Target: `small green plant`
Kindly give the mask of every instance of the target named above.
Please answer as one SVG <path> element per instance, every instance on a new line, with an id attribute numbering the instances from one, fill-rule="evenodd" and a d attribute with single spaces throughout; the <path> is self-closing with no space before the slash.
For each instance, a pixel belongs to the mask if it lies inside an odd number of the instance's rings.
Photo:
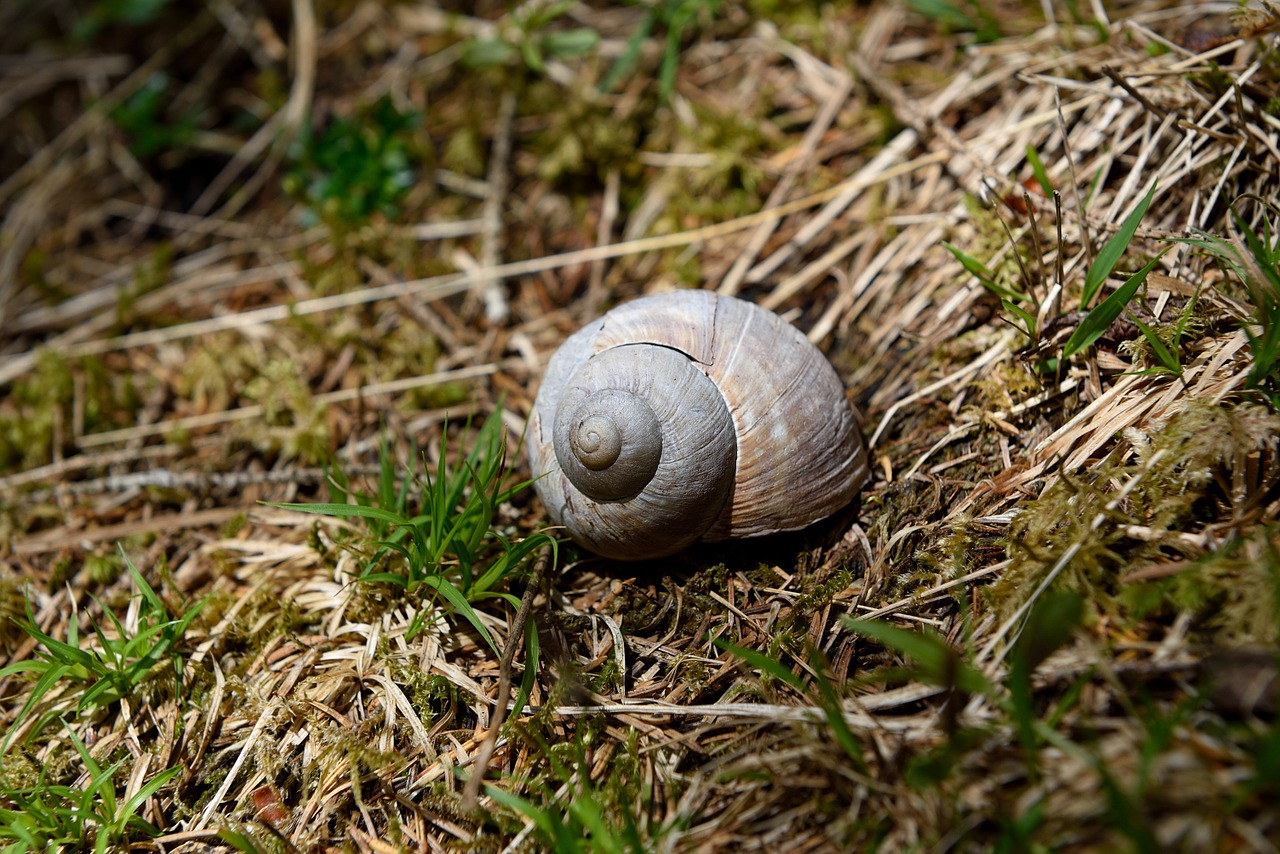
<path id="1" fill-rule="evenodd" d="M 980 749 L 992 728 L 1012 730 L 1022 748 L 1028 782 L 1040 781 L 1041 746 L 1046 743 L 1075 752 L 1083 751 L 1058 732 L 1065 712 L 1074 704 L 1079 691 L 1069 689 L 1058 703 L 1041 710 L 1036 703 L 1031 676 L 1049 656 L 1067 644 L 1075 634 L 1083 614 L 1083 598 L 1075 592 L 1049 590 L 1037 602 L 1010 653 L 1009 666 L 1003 681 L 992 681 L 969 662 L 969 655 L 930 630 L 907 630 L 882 621 L 843 618 L 847 628 L 908 658 L 911 663 L 905 669 L 876 674 L 875 678 L 907 678 L 949 689 L 954 694 L 944 706 L 943 721 L 947 742 L 911 759 L 905 776 L 916 787 L 939 786 L 958 768 L 964 755 Z M 1043 820 L 1043 801 L 1035 800 L 1019 814 L 1004 819 L 994 850 L 1020 851 L 1038 850 L 1033 839 Z M 977 729 L 960 726 L 955 713 L 972 694 L 986 698 L 996 714 Z"/>
<path id="2" fill-rule="evenodd" d="M 1132 239 L 1156 192 L 1157 185 L 1153 183 L 1152 187 L 1121 225 L 1118 231 L 1104 245 L 1087 270 L 1080 300 L 1080 311 L 1089 311 L 1085 318 L 1068 339 L 1064 347 L 1063 357 L 1068 358 L 1090 346 L 1097 341 L 1124 311 L 1164 252 L 1159 253 L 1111 294 L 1091 309 L 1093 301 L 1103 284 L 1115 269 Z"/>
<path id="3" fill-rule="evenodd" d="M 1002 36 L 998 19 L 992 9 L 987 8 L 985 4 L 976 0 L 957 2 L 950 0 L 908 0 L 908 6 L 914 11 L 931 21 L 944 32 L 972 32 L 978 42 L 991 42 Z"/>
<path id="4" fill-rule="evenodd" d="M 196 112 L 190 109 L 175 121 L 169 121 L 164 114 L 165 100 L 172 81 L 168 74 L 158 70 L 142 86 L 111 113 L 112 120 L 128 137 L 130 150 L 139 157 L 147 157 L 188 145 L 196 132 Z"/>
<path id="5" fill-rule="evenodd" d="M 1110 238 L 1099 252 L 1086 273 L 1079 306 L 1082 311 L 1088 310 L 1100 288 L 1113 271 L 1130 243 L 1154 196 L 1157 185 L 1153 184 L 1150 190 L 1123 222 L 1117 233 Z"/>
<path id="6" fill-rule="evenodd" d="M 1086 349 L 1098 340 L 1124 311 L 1162 255 L 1163 251 L 1128 278 L 1124 283 L 1090 311 L 1068 339 L 1064 346 L 1063 357 L 1067 358 Z"/>
<path id="7" fill-rule="evenodd" d="M 656 28 L 665 31 L 664 47 L 658 73 L 658 92 L 661 99 L 666 102 L 673 93 L 681 46 L 687 31 L 702 19 L 705 24 L 714 18 L 720 6 L 720 0 L 660 0 L 648 4 L 645 16 L 630 37 L 622 53 L 608 71 L 599 86 L 601 92 L 609 92 L 636 67 L 645 43 Z"/>
<path id="8" fill-rule="evenodd" d="M 398 204 L 416 179 L 416 163 L 422 158 L 416 135 L 422 124 L 422 116 L 415 111 L 400 112 L 388 97 L 384 97 L 352 118 L 336 118 L 323 133 L 316 135 L 309 127 L 291 149 L 292 164 L 284 178 L 284 191 L 308 206 L 303 224 L 312 225 L 321 220 L 336 228 L 355 228 L 367 223 L 376 212 L 393 219 L 399 215 Z"/>
<path id="9" fill-rule="evenodd" d="M 1257 232 L 1233 205 L 1232 220 L 1240 239 L 1232 241 L 1205 232 L 1181 242 L 1206 250 L 1242 283 L 1248 294 L 1253 314 L 1243 326 L 1254 357 L 1245 385 L 1266 395 L 1273 409 L 1280 410 L 1280 212 L 1274 211 L 1275 221 L 1262 220 L 1262 234 Z"/>
<path id="10" fill-rule="evenodd" d="M 495 785 L 485 784 L 486 793 L 499 807 L 533 824 L 532 837 L 544 850 L 577 854 L 641 854 L 655 849 L 655 842 L 679 828 L 680 820 L 659 825 L 652 822 L 653 790 L 641 781 L 636 762 L 637 748 L 634 737 L 614 760 L 604 778 L 598 782 L 591 779 L 592 764 L 587 755 L 583 728 L 578 728 L 572 741 L 551 746 L 537 734 L 526 729 L 523 733 L 546 759 L 549 773 L 543 778 L 525 782 L 526 796 Z"/>
<path id="11" fill-rule="evenodd" d="M 1030 295 L 999 283 L 996 274 L 984 263 L 953 244 L 944 241 L 943 245 L 980 284 L 999 299 L 1004 310 L 1018 319 L 1022 325 L 1013 324 L 1015 329 L 1027 336 L 1028 340 L 1034 343 L 1038 338 L 1037 320 L 1038 306 Z M 1024 302 L 1030 306 L 1030 311 L 1023 307 Z"/>
<path id="12" fill-rule="evenodd" d="M 161 832 L 139 814 L 144 804 L 183 769 L 179 766 L 170 767 L 150 779 L 126 800 L 119 799 L 117 775 L 125 763 L 123 759 L 105 768 L 101 767 L 74 731 L 67 726 L 67 734 L 88 777 L 83 785 L 52 784 L 46 780 L 47 768 L 43 767 L 34 785 L 18 788 L 0 787 L 0 798 L 12 806 L 0 807 L 0 840 L 12 842 L 3 850 L 7 852 L 64 850 L 62 845 L 80 849 L 91 845 L 94 852 L 129 849 L 128 843 L 140 834 L 151 838 Z"/>
<path id="13" fill-rule="evenodd" d="M 1159 254 L 1097 305 L 1090 308 L 1102 285 L 1115 269 L 1133 237 L 1154 196 L 1155 184 L 1099 252 L 1086 273 L 1081 295 L 1080 310 L 1089 312 L 1065 343 L 1062 358 L 1068 358 L 1095 343 L 1125 310 L 1163 253 Z M 1025 292 L 1001 283 L 995 272 L 978 259 L 952 244 L 944 242 L 945 248 L 990 292 L 999 298 L 1004 311 L 1018 320 L 1008 322 L 1027 337 L 1033 348 L 1040 338 L 1037 320 L 1041 307 L 1034 295 L 1031 278 L 1019 258 L 1019 264 L 1026 287 Z M 1161 367 L 1179 376 L 1181 369 L 1175 353 L 1176 345 L 1172 348 L 1144 329 Z M 1051 191 L 1047 172 L 1034 150 L 1028 148 L 1028 159 L 1038 182 Z M 1180 338 L 1188 315 L 1184 315 L 1177 332 Z"/>
<path id="14" fill-rule="evenodd" d="M 1031 168 L 1038 185 L 1047 199 L 1054 196 L 1055 190 L 1049 177 L 1048 172 L 1036 148 L 1028 143 L 1025 150 L 1027 161 Z"/>
<path id="15" fill-rule="evenodd" d="M 20 627 L 40 644 L 34 659 L 16 662 L 0 670 L 0 680 L 23 673 L 37 678 L 5 739 L 0 755 L 7 753 L 18 731 L 26 729 L 25 742 L 40 733 L 48 724 L 70 710 L 80 715 L 130 696 L 167 661 L 173 675 L 176 695 L 182 692 L 184 661 L 180 647 L 187 628 L 203 606 L 203 601 L 193 606 L 179 619 L 170 619 L 166 606 L 126 554 L 124 561 L 140 597 L 137 619 L 126 626 L 109 608 L 102 608 L 111 630 L 94 623 L 94 641 L 88 637 L 81 639 L 77 614 L 70 613 L 66 641 L 57 640 L 37 627 L 28 605 L 27 619 Z M 54 691 L 71 685 L 71 690 Z"/>
<path id="16" fill-rule="evenodd" d="M 172 0 L 97 0 L 76 22 L 73 33 L 75 38 L 83 40 L 90 39 L 106 27 L 121 24 L 133 26 L 144 26 L 155 22 Z"/>
<path id="17" fill-rule="evenodd" d="M 1155 364 L 1133 372 L 1139 375 L 1165 374 L 1182 379 L 1183 371 L 1181 357 L 1182 342 L 1192 324 L 1199 293 L 1198 289 L 1191 299 L 1179 314 L 1176 321 L 1168 330 L 1168 341 L 1162 335 L 1160 330 L 1143 322 L 1132 310 L 1126 310 L 1129 317 L 1141 331 Z"/>
<path id="18" fill-rule="evenodd" d="M 532 72 L 543 73 L 547 59 L 568 59 L 584 55 L 593 50 L 599 42 L 599 34 L 589 28 L 574 28 L 559 30 L 545 29 L 564 15 L 575 3 L 564 0 L 548 4 L 531 3 L 522 5 L 497 23 L 497 35 L 487 38 L 470 40 L 463 45 L 462 60 L 465 65 L 474 68 L 485 68 L 512 64 L 521 60 Z"/>
<path id="19" fill-rule="evenodd" d="M 539 532 L 514 543 L 491 528 L 498 506 L 528 488 L 532 481 L 512 482 L 512 470 L 506 465 L 505 442 L 501 419 L 493 415 L 480 427 L 473 445 L 456 465 L 449 465 L 447 447 L 443 447 L 434 474 L 425 459 L 421 478 L 414 464 L 401 467 L 386 442 L 382 442 L 377 492 L 371 495 L 353 488 L 345 474 L 336 467 L 330 469 L 329 484 L 336 502 L 316 504 L 299 503 L 276 505 L 308 513 L 363 520 L 371 546 L 355 545 L 366 552 L 359 580 L 364 583 L 382 583 L 401 588 L 410 595 L 433 591 L 470 622 L 492 647 L 493 639 L 470 603 L 489 598 L 500 598 L 519 608 L 519 599 L 496 588 L 503 582 L 522 570 L 536 552 L 557 545 L 551 536 Z"/>
<path id="20" fill-rule="evenodd" d="M 1084 606 L 1083 596 L 1076 591 L 1048 590 L 1034 605 L 1027 619 L 1024 629 L 1010 654 L 1010 669 L 1007 682 L 1008 694 L 1007 708 L 1025 752 L 1030 775 L 1034 780 L 1038 775 L 1040 746 L 1043 740 L 1042 723 L 1037 719 L 1032 683 L 1032 675 L 1048 657 L 1068 642 L 1082 621 Z M 1066 709 L 1065 703 L 1049 717 L 1048 727 L 1052 731 Z M 1067 704 L 1075 698 L 1068 692 Z"/>

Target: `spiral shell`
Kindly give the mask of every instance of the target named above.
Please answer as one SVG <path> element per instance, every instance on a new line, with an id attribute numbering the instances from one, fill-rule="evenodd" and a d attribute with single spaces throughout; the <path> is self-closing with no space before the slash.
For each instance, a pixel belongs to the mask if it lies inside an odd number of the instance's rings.
<path id="1" fill-rule="evenodd" d="M 674 554 L 695 542 L 754 536 L 802 528 L 847 505 L 870 474 L 858 421 L 829 362 L 800 332 L 770 312 L 743 301 L 705 291 L 682 291 L 642 298 L 614 309 L 567 339 L 550 361 L 530 419 L 527 439 L 536 488 L 554 524 L 564 525 L 576 542 L 606 557 L 631 560 Z"/>

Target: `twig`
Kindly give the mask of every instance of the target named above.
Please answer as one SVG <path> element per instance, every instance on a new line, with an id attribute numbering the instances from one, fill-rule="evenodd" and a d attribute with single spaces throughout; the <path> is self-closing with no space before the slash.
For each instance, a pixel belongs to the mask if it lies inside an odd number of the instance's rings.
<path id="1" fill-rule="evenodd" d="M 534 600 L 541 587 L 551 562 L 552 546 L 547 546 L 542 549 L 532 576 L 529 581 L 505 643 L 500 663 L 498 689 L 493 716 L 483 742 L 479 746 L 472 772 L 466 783 L 463 794 L 463 808 L 467 811 L 474 809 L 487 768 L 497 744 L 500 731 L 508 711 L 507 707 L 511 691 L 511 670 L 516 650 L 521 644 Z"/>

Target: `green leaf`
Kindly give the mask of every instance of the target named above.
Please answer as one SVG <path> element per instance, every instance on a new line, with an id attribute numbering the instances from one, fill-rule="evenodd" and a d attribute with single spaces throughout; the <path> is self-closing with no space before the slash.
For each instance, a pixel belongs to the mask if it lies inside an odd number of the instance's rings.
<path id="1" fill-rule="evenodd" d="M 258 854 L 262 850 L 251 836 L 237 829 L 225 826 L 218 830 L 217 838 L 245 854 Z"/>
<path id="2" fill-rule="evenodd" d="M 542 36 L 543 48 L 547 55 L 563 59 L 578 57 L 587 54 L 597 46 L 600 40 L 599 34 L 595 31 L 588 28 L 576 28 L 562 31 L 548 32 Z"/>
<path id="3" fill-rule="evenodd" d="M 1182 376 L 1182 366 L 1175 355 L 1152 328 L 1146 324 L 1131 311 L 1128 311 L 1130 318 L 1139 328 L 1157 360 L 1160 364 L 1158 368 L 1150 368 L 1134 373 L 1165 372 L 1178 376 Z"/>
<path id="4" fill-rule="evenodd" d="M 500 653 L 491 634 L 461 591 L 447 580 L 439 576 L 433 576 L 423 579 L 423 584 L 440 592 L 448 602 L 474 626 L 495 653 Z"/>
<path id="5" fill-rule="evenodd" d="M 337 503 L 321 504 L 297 503 L 273 503 L 267 505 L 279 508 L 320 515 L 327 515 L 342 518 L 362 518 L 380 521 L 393 525 L 403 525 L 411 522 L 398 514 L 382 508 L 355 504 L 341 504 Z"/>
<path id="6" fill-rule="evenodd" d="M 638 62 L 642 50 L 657 19 L 656 11 L 651 10 L 641 21 L 629 38 L 620 55 L 602 79 L 598 87 L 599 91 L 603 93 L 610 92 L 622 78 L 629 74 Z"/>
<path id="7" fill-rule="evenodd" d="M 1021 302 L 1027 299 L 1026 295 L 1001 285 L 997 283 L 995 275 L 985 264 L 958 247 L 944 241 L 943 246 L 951 252 L 967 271 L 977 278 L 982 285 L 993 293 L 1002 298 L 1014 302 Z"/>
<path id="8" fill-rule="evenodd" d="M 1007 299 L 1003 299 L 1001 304 L 1005 309 L 1019 318 L 1023 323 L 1025 333 L 1033 340 L 1036 336 L 1036 319 L 1032 314 L 1015 303 Z"/>
<path id="9" fill-rule="evenodd" d="M 540 651 L 540 641 L 534 616 L 530 614 L 527 621 L 524 634 L 525 656 L 524 670 L 519 689 L 516 696 L 515 702 L 509 715 L 509 719 L 521 714 L 528 702 L 535 684 L 538 670 Z M 517 601 L 516 608 L 520 607 Z"/>
<path id="10" fill-rule="evenodd" d="M 1090 312 L 1069 338 L 1064 348 L 1063 357 L 1067 358 L 1090 346 L 1102 336 L 1114 321 L 1123 311 L 1164 253 L 1163 249 L 1142 268 Z"/>
<path id="11" fill-rule="evenodd" d="M 461 61 L 465 66 L 475 69 L 488 68 L 507 64 L 513 61 L 517 55 L 517 49 L 506 41 L 496 38 L 477 39 L 466 42 L 463 46 L 461 54 Z"/>
<path id="12" fill-rule="evenodd" d="M 155 794 L 166 784 L 183 770 L 181 766 L 173 766 L 163 771 L 145 784 L 127 801 L 122 805 L 118 818 L 123 818 L 126 824 L 133 822 L 141 822 L 145 829 L 150 832 L 156 829 L 144 821 L 136 814 L 144 803 Z M 125 829 L 121 825 L 120 830 Z"/>
<path id="13" fill-rule="evenodd" d="M 968 14 L 955 4 L 946 0 L 908 0 L 907 5 L 914 11 L 938 25 L 948 30 L 963 32 L 971 32 L 977 29 L 978 25 Z"/>
<path id="14" fill-rule="evenodd" d="M 951 243 L 944 241 L 943 246 L 955 256 L 965 269 L 985 284 L 989 282 L 994 282 L 994 275 L 986 265 L 963 250 Z"/>
<path id="15" fill-rule="evenodd" d="M 1031 673 L 1051 655 L 1069 642 L 1081 624 L 1084 614 L 1084 598 L 1079 592 L 1067 590 L 1051 590 L 1043 595 L 1034 605 L 1023 630 L 1010 656 L 1013 666 Z"/>
<path id="16" fill-rule="evenodd" d="M 1110 238 L 1100 251 L 1086 274 L 1079 310 L 1086 310 L 1102 285 L 1115 268 L 1132 239 L 1153 198 L 1158 184 L 1153 182 L 1152 187 L 1122 224 L 1118 232 Z"/>
<path id="17" fill-rule="evenodd" d="M 865 768 L 862 748 L 849 726 L 844 716 L 844 706 L 834 687 L 824 673 L 827 663 L 818 649 L 810 644 L 809 651 L 810 663 L 814 670 L 821 706 L 828 725 L 848 757 L 860 768 Z"/>

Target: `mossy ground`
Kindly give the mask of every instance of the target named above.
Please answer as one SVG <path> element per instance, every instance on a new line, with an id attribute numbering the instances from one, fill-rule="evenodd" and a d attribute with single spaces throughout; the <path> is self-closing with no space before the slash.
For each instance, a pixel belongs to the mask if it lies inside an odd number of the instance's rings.
<path id="1" fill-rule="evenodd" d="M 166 658 L 121 699 L 80 705 L 71 681 L 43 695 L 55 716 L 10 746 L 0 766 L 0 810 L 36 784 L 88 785 L 68 729 L 107 767 L 123 800 L 167 767 L 182 769 L 136 807 L 155 830 L 126 825 L 113 841 L 160 848 L 230 844 L 245 850 L 493 850 L 552 847 L 569 838 L 598 850 L 1271 850 L 1280 845 L 1277 645 L 1280 641 L 1280 378 L 1268 331 L 1280 325 L 1274 282 L 1280 70 L 1276 9 L 1132 2 L 1109 8 L 1006 3 L 828 5 L 687 0 L 648 5 L 292 3 L 15 3 L 0 12 L 0 104 L 8 129 L 0 149 L 0 647 L 11 666 L 38 660 L 42 650 L 19 622 L 65 640 L 73 611 L 82 629 L 139 607 L 120 545 L 175 618 L 199 607 L 179 647 L 181 680 Z M 376 478 L 382 436 L 401 460 L 457 449 L 483 417 L 502 418 L 516 441 L 548 354 L 582 322 L 635 295 L 689 285 L 736 293 L 785 314 L 829 355 L 863 415 L 875 475 L 856 507 L 809 532 L 634 565 L 601 562 L 567 547 L 534 608 L 540 654 L 527 708 L 502 729 L 478 811 L 461 793 L 493 717 L 500 657 L 471 624 L 391 584 L 358 584 L 361 527 L 272 506 L 327 499 L 325 466 Z M 1091 347 L 1068 357 L 1062 348 L 1093 307 L 1163 249 L 1143 288 Z M 1152 185 L 1152 204 L 1099 296 L 1080 305 L 1087 269 Z M 494 529 L 514 540 L 539 530 L 543 511 L 524 493 L 499 508 Z M 4 728 L 25 720 L 34 680 L 15 669 L 3 681 Z M 963 268 L 943 241 L 982 261 L 1035 328 Z M 494 598 L 475 606 L 501 647 L 515 608 Z M 910 637 L 849 625 L 848 616 L 886 621 Z M 1234 264 L 1204 234 L 1237 242 Z M 1263 257 L 1249 249 L 1242 223 L 1263 238 Z"/>

